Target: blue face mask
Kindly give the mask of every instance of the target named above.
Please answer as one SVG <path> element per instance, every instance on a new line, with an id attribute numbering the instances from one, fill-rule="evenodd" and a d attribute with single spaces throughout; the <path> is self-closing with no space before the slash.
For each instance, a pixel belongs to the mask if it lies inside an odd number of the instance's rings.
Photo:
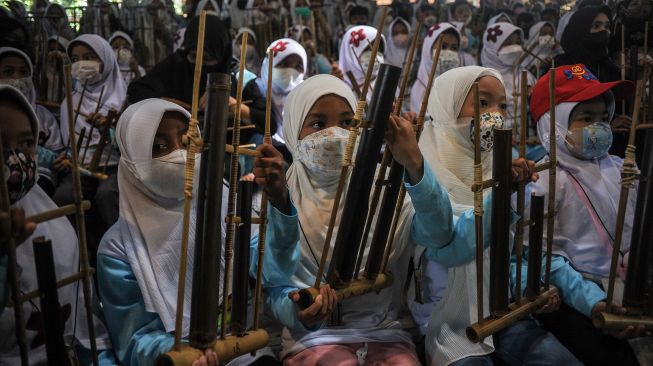
<path id="1" fill-rule="evenodd" d="M 602 157 L 608 153 L 613 141 L 612 131 L 609 124 L 601 121 L 592 124 L 583 128 L 578 128 L 567 132 L 567 137 L 565 140 L 565 144 L 573 155 L 580 159 L 589 160 Z"/>

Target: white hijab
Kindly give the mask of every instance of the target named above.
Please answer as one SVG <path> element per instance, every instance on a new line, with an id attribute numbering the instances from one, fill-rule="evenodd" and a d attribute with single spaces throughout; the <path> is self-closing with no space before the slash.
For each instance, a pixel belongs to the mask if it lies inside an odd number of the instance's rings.
<path id="1" fill-rule="evenodd" d="M 135 276 L 142 294 L 146 310 L 159 314 L 167 333 L 175 329 L 175 313 L 177 305 L 177 291 L 183 215 L 183 200 L 163 198 L 152 193 L 139 178 L 142 167 L 152 161 L 152 145 L 160 122 L 165 112 L 178 112 L 190 119 L 190 113 L 176 104 L 159 99 L 146 99 L 127 108 L 119 119 L 116 131 L 116 138 L 121 154 L 118 170 L 119 202 L 120 218 L 110 231 L 119 231 L 119 240 L 110 240 L 105 234 L 98 252 L 128 262 Z M 186 276 L 186 289 L 184 302 L 183 335 L 188 335 L 193 262 L 195 225 L 195 215 L 191 215 L 189 238 L 188 264 Z"/>
<path id="2" fill-rule="evenodd" d="M 268 73 L 268 62 L 267 51 L 271 48 L 275 50 L 273 61 L 273 68 L 290 55 L 297 55 L 302 59 L 305 75 L 307 71 L 307 65 L 308 59 L 307 54 L 303 46 L 295 40 L 288 38 L 282 38 L 271 43 L 266 50 L 266 56 L 262 62 L 261 71 L 261 77 L 256 81 L 263 96 L 267 96 L 267 85 L 269 76 Z M 272 90 L 272 103 L 276 114 L 277 132 L 273 137 L 280 142 L 284 142 L 284 138 L 282 126 L 283 122 L 284 107 L 286 103 L 286 98 L 292 90 L 288 91 L 279 90 L 273 83 Z"/>
<path id="3" fill-rule="evenodd" d="M 411 111 L 419 112 L 424 95 L 429 76 L 430 70 L 433 63 L 433 47 L 438 38 L 447 30 L 453 30 L 460 41 L 461 38 L 460 33 L 456 27 L 453 24 L 444 22 L 430 27 L 427 32 L 422 45 L 421 56 L 416 80 L 411 90 Z M 436 78 L 440 73 L 440 65 L 436 69 Z"/>
<path id="4" fill-rule="evenodd" d="M 553 30 L 555 34 L 555 29 L 556 29 L 552 22 L 546 21 L 541 21 L 534 24 L 529 30 L 529 38 L 525 43 L 523 48 L 527 50 L 535 44 L 539 44 L 534 47 L 531 53 L 543 59 L 554 55 L 554 50 L 557 46 L 553 48 L 546 46 L 539 45 L 540 32 L 544 26 L 550 26 Z M 524 67 L 528 67 L 533 66 L 539 64 L 540 61 L 538 60 L 533 61 L 534 57 L 530 55 L 524 59 L 521 65 Z"/>
<path id="5" fill-rule="evenodd" d="M 483 76 L 491 76 L 502 82 L 501 75 L 495 70 L 488 68 L 476 66 L 466 66 L 447 71 L 435 80 L 435 84 L 429 97 L 427 113 L 432 119 L 425 124 L 419 143 L 421 151 L 443 187 L 448 191 L 454 213 L 457 217 L 463 212 L 473 207 L 473 193 L 470 188 L 473 184 L 474 146 L 468 134 L 464 133 L 455 127 L 460 112 L 467 96 L 470 92 L 475 81 Z M 483 166 L 483 180 L 490 179 L 492 170 L 492 153 L 482 153 L 481 158 Z"/>
<path id="6" fill-rule="evenodd" d="M 385 53 L 385 62 L 392 65 L 399 67 L 404 67 L 403 63 L 405 59 L 407 53 L 410 46 L 410 42 L 403 48 L 398 47 L 395 43 L 393 37 L 392 32 L 395 25 L 399 23 L 403 23 L 407 29 L 407 34 L 409 37 L 414 36 L 411 32 L 411 27 L 409 23 L 401 17 L 396 17 L 390 24 L 386 31 L 387 49 Z"/>
<path id="7" fill-rule="evenodd" d="M 377 30 L 373 26 L 354 26 L 347 31 L 342 38 L 339 54 L 339 67 L 345 76 L 348 71 L 352 72 L 357 83 L 362 89 L 364 81 L 366 70 L 362 70 L 359 60 L 360 56 L 367 48 L 371 49 L 377 35 Z M 352 86 L 347 76 L 343 79 L 351 88 Z M 384 36 L 381 41 L 385 43 Z M 368 96 L 372 93 L 368 91 Z"/>
<path id="8" fill-rule="evenodd" d="M 498 70 L 501 74 L 512 73 L 512 64 L 509 65 L 502 62 L 498 54 L 500 49 L 503 44 L 513 33 L 518 32 L 522 40 L 524 39 L 523 32 L 520 28 L 509 23 L 499 22 L 492 25 L 488 25 L 483 36 L 483 48 L 481 52 L 481 62 L 483 66 Z"/>
<path id="9" fill-rule="evenodd" d="M 95 34 L 85 34 L 76 38 L 69 43 L 67 51 L 69 56 L 77 43 L 81 43 L 93 50 L 103 65 L 101 78 L 98 82 L 87 85 L 81 105 L 80 114 L 75 124 L 75 130 L 78 135 L 82 128 L 86 126 L 86 134 L 90 131 L 91 126 L 82 115 L 88 115 L 95 113 L 102 90 L 104 88 L 99 112 L 106 116 L 111 109 L 120 111 L 126 96 L 127 88 L 122 76 L 114 51 L 106 40 Z M 61 114 L 62 138 L 66 143 L 69 139 L 67 102 L 65 98 L 61 105 Z M 83 87 L 82 83 L 76 83 L 73 93 L 73 108 L 77 108 Z M 91 138 L 91 145 L 97 144 L 101 136 L 97 128 Z M 93 156 L 87 156 L 87 163 Z"/>
<path id="10" fill-rule="evenodd" d="M 492 17 L 488 20 L 487 27 L 488 27 L 495 24 L 499 22 L 500 18 L 505 17 L 503 18 L 507 18 L 507 22 L 512 24 L 512 20 L 509 15 L 503 12 L 500 13 Z M 504 22 L 506 21 L 501 21 Z"/>
<path id="11" fill-rule="evenodd" d="M 32 239 L 42 236 L 52 241 L 55 270 L 58 279 L 73 275 L 79 268 L 78 240 L 74 230 L 67 218 L 64 217 L 38 224 L 34 232 L 27 240 L 17 247 L 17 261 L 20 272 L 20 290 L 24 293 L 38 289 Z M 70 344 L 73 337 L 80 341 L 85 348 L 90 349 L 83 295 L 80 285 L 72 284 L 58 289 L 59 302 L 63 309 L 69 307 L 70 312 L 64 320 L 64 340 Z M 0 344 L 0 364 L 20 364 L 18 348 L 15 338 L 15 321 L 13 309 L 7 307 L 0 315 L 0 330 L 4 335 L 4 340 Z M 11 207 L 23 207 L 26 217 L 57 208 L 58 207 L 36 183 L 29 192 Z M 38 125 L 36 115 L 29 102 L 19 90 L 7 85 L 0 85 L 0 94 L 8 93 L 17 101 L 28 116 L 34 137 L 38 136 Z M 96 338 L 98 349 L 104 349 L 110 346 L 105 328 L 96 321 Z M 30 350 L 30 364 L 46 363 L 46 354 L 44 344 Z M 23 305 L 25 323 L 40 316 L 39 309 L 26 301 Z M 28 345 L 37 340 L 42 334 L 40 330 L 29 327 L 26 331 Z"/>
<path id="12" fill-rule="evenodd" d="M 301 288 L 312 286 L 325 240 L 327 229 L 339 178 L 338 174 L 328 179 L 320 179 L 311 173 L 301 162 L 302 158 L 299 154 L 297 149 L 299 134 L 305 118 L 320 97 L 332 94 L 343 98 L 354 112 L 357 101 L 351 89 L 341 80 L 333 76 L 324 74 L 311 77 L 291 92 L 287 100 L 287 104 L 283 127 L 286 138 L 286 145 L 294 160 L 286 174 L 287 182 L 292 202 L 297 209 L 300 225 L 303 233 L 300 240 L 302 257 L 300 265 L 293 278 L 293 285 Z M 393 253 L 401 253 L 407 244 L 408 233 L 412 215 L 412 207 L 408 209 L 403 209 Z M 334 233 L 337 233 L 339 220 L 335 222 Z M 342 212 L 344 204 L 339 205 L 339 213 Z"/>

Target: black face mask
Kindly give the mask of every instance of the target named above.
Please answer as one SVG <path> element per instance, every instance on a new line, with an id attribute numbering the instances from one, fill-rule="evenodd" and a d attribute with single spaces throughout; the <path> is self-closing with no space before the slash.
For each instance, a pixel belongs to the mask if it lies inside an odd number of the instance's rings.
<path id="1" fill-rule="evenodd" d="M 603 50 L 607 47 L 609 40 L 609 32 L 606 30 L 604 30 L 599 32 L 591 33 L 587 36 L 587 47 L 594 50 Z"/>

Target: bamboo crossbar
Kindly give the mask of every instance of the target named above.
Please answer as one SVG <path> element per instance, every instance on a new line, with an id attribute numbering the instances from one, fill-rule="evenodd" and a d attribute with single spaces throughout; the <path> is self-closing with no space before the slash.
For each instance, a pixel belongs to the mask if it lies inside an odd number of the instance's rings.
<path id="1" fill-rule="evenodd" d="M 393 284 L 394 276 L 389 272 L 382 273 L 379 273 L 374 280 L 369 280 L 364 278 L 352 280 L 348 286 L 344 288 L 336 290 L 337 301 L 340 302 L 352 297 L 360 296 L 372 292 L 379 292 L 384 289 L 389 287 Z M 305 309 L 314 303 L 316 298 L 319 294 L 319 289 L 315 289 L 313 286 L 299 291 L 300 299 L 298 302 L 298 307 Z"/>
<path id="2" fill-rule="evenodd" d="M 57 288 L 60 288 L 76 282 L 84 278 L 86 274 L 82 272 L 78 272 L 74 274 L 66 277 L 58 281 L 57 282 Z M 20 297 L 19 302 L 22 303 L 35 299 L 42 295 L 39 290 L 35 290 L 24 294 Z M 95 273 L 95 269 L 90 267 L 88 274 L 89 276 L 93 276 Z"/>
<path id="3" fill-rule="evenodd" d="M 653 316 L 647 315 L 620 315 L 607 312 L 601 312 L 592 317 L 592 321 L 594 326 L 605 331 L 621 331 L 629 327 L 636 327 L 643 326 L 648 330 L 653 330 Z"/>
<path id="4" fill-rule="evenodd" d="M 77 209 L 76 205 L 70 204 L 54 209 L 36 214 L 33 215 L 26 218 L 26 222 L 33 222 L 37 224 L 63 217 L 75 214 Z M 86 211 L 90 209 L 91 205 L 90 201 L 84 200 L 81 205 L 82 206 L 82 210 Z"/>

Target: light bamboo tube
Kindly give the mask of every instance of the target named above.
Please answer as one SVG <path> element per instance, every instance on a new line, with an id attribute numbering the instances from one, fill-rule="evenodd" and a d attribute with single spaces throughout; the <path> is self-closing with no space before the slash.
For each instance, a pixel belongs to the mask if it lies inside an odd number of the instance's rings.
<path id="1" fill-rule="evenodd" d="M 184 171 L 184 196 L 181 249 L 179 267 L 179 276 L 177 292 L 177 307 L 175 317 L 175 337 L 173 351 L 181 351 L 181 343 L 183 324 L 186 273 L 188 257 L 188 248 L 191 210 L 193 197 L 193 182 L 195 166 L 195 155 L 201 151 L 202 146 L 197 119 L 199 102 L 199 92 L 204 51 L 204 45 L 206 21 L 206 11 L 202 10 L 200 14 L 195 66 L 194 71 L 194 78 L 192 96 L 191 115 L 188 131 L 184 138 L 187 144 L 187 156 Z"/>

